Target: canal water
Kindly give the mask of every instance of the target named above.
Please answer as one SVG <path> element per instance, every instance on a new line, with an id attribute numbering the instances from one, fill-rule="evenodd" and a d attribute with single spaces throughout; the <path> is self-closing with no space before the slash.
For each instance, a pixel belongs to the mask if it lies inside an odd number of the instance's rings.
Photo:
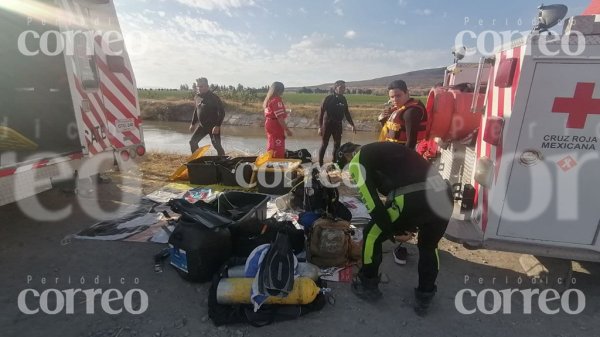
<path id="1" fill-rule="evenodd" d="M 143 125 L 144 139 L 148 151 L 155 151 L 185 154 L 190 154 L 189 140 L 192 134 L 188 128 L 190 123 L 180 122 L 167 122 L 145 121 Z M 222 144 L 226 152 L 239 151 L 249 154 L 254 155 L 264 152 L 266 148 L 266 138 L 264 128 L 253 126 L 223 126 L 221 130 L 222 136 Z M 313 154 L 313 158 L 317 157 L 321 141 L 316 129 L 292 129 L 294 136 L 286 138 L 286 148 L 290 150 L 307 149 Z M 349 141 L 361 144 L 366 144 L 377 140 L 378 133 L 372 132 L 358 132 L 354 134 L 348 130 L 344 130 L 342 144 Z M 331 139 L 325 159 L 330 158 L 334 140 Z M 207 135 L 200 143 L 200 147 L 210 143 L 210 139 Z M 216 154 L 213 148 L 209 154 Z"/>

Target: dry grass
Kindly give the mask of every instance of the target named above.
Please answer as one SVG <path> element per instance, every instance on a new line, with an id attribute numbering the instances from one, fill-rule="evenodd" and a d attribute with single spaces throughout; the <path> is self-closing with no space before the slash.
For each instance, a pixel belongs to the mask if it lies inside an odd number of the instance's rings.
<path id="1" fill-rule="evenodd" d="M 168 178 L 180 165 L 185 164 L 188 156 L 180 154 L 156 152 L 149 152 L 139 161 L 140 169 L 144 179 L 167 181 Z"/>
<path id="2" fill-rule="evenodd" d="M 142 184 L 142 191 L 144 195 L 148 194 L 169 183 L 168 178 L 180 165 L 186 162 L 187 156 L 173 153 L 155 152 L 148 152 L 147 154 L 136 159 L 137 168 L 125 172 L 116 171 L 112 173 L 113 178 L 129 177 L 130 178 L 141 178 Z"/>
<path id="3" fill-rule="evenodd" d="M 111 176 L 116 180 L 126 177 L 130 179 L 141 179 L 142 183 L 142 190 L 145 195 L 154 191 L 171 182 L 168 180 L 171 174 L 181 165 L 185 164 L 189 156 L 181 154 L 164 152 L 156 152 L 152 151 L 141 157 L 136 159 L 137 167 L 124 172 L 116 171 L 112 172 Z M 229 152 L 228 155 L 234 157 L 249 155 L 241 152 Z M 230 189 L 239 189 L 236 187 L 227 187 L 218 185 L 219 190 Z M 206 186 L 209 187 L 216 187 L 214 186 Z"/>

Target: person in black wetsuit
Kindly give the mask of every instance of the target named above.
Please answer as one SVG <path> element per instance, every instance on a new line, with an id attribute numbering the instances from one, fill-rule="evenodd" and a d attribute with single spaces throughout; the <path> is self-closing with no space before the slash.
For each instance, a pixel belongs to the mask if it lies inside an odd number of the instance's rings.
<path id="1" fill-rule="evenodd" d="M 349 111 L 347 101 L 344 95 L 346 87 L 344 81 L 339 80 L 334 83 L 334 93 L 326 96 L 322 103 L 319 116 L 319 125 L 318 134 L 322 137 L 322 141 L 319 152 L 319 165 L 322 166 L 325 153 L 331 136 L 333 136 L 334 144 L 333 154 L 335 162 L 335 155 L 338 151 L 341 143 L 341 138 L 343 129 L 342 124 L 344 117 L 352 127 L 352 131 L 356 133 L 356 129 Z"/>
<path id="2" fill-rule="evenodd" d="M 192 154 L 199 148 L 198 144 L 206 135 L 210 135 L 211 141 L 219 156 L 226 155 L 221 143 L 221 137 L 220 128 L 225 115 L 224 107 L 220 98 L 209 89 L 207 78 L 200 78 L 196 80 L 198 92 L 195 97 L 196 107 L 194 111 L 192 120 L 189 129 L 194 132 L 189 142 Z"/>
<path id="3" fill-rule="evenodd" d="M 383 296 L 378 288 L 379 278 L 379 269 L 382 259 L 382 243 L 395 235 L 419 232 L 418 240 L 419 260 L 418 265 L 419 283 L 415 291 L 415 311 L 420 315 L 426 314 L 437 288 L 435 283 L 439 267 L 438 243 L 444 234 L 453 208 L 452 192 L 450 186 L 428 162 L 412 149 L 395 142 L 378 142 L 362 146 L 350 143 L 343 144 L 337 155 L 337 164 L 343 168 L 349 162 L 348 169 L 373 220 L 365 228 L 363 234 L 363 244 L 362 267 L 352 283 L 352 291 L 358 296 L 367 300 L 375 300 Z M 387 196 L 385 203 L 380 200 L 379 193 Z"/>

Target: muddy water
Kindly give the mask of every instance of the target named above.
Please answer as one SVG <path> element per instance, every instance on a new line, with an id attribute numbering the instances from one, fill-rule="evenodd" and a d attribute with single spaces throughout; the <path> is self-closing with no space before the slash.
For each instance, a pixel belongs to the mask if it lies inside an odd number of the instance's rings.
<path id="1" fill-rule="evenodd" d="M 180 122 L 155 122 L 149 121 L 144 123 L 144 137 L 147 149 L 153 151 L 172 152 L 186 154 L 190 153 L 189 142 L 192 133 L 188 131 L 189 124 Z M 250 154 L 257 154 L 265 151 L 266 143 L 264 128 L 252 126 L 222 126 L 222 143 L 226 152 L 239 151 Z M 321 141 L 315 129 L 292 129 L 294 135 L 286 140 L 286 148 L 292 150 L 306 148 L 313 154 L 313 158 L 316 158 Z M 350 141 L 360 144 L 370 143 L 377 139 L 378 134 L 373 132 L 359 132 L 355 135 L 350 131 L 343 131 L 342 143 Z M 210 144 L 210 137 L 206 137 L 200 142 L 200 146 Z M 333 139 L 330 143 L 326 156 L 326 160 L 331 156 L 330 152 L 333 146 Z M 213 148 L 211 154 L 216 154 Z"/>

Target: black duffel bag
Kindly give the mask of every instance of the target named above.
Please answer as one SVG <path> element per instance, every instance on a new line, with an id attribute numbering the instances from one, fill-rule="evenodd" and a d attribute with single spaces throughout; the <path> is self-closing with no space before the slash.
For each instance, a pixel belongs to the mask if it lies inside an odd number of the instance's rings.
<path id="1" fill-rule="evenodd" d="M 248 257 L 255 248 L 263 244 L 272 243 L 275 239 L 278 232 L 285 232 L 290 237 L 290 243 L 295 254 L 302 252 L 305 248 L 305 238 L 303 229 L 297 229 L 291 221 L 278 221 L 272 218 L 264 220 L 259 220 L 255 218 L 254 218 L 229 226 L 231 234 L 232 248 L 232 255 L 239 257 Z"/>
<path id="2" fill-rule="evenodd" d="M 312 163 L 312 156 L 310 152 L 306 149 L 299 149 L 301 150 L 293 151 L 289 150 L 285 150 L 285 158 L 288 159 L 300 159 L 302 164 L 308 163 Z"/>

